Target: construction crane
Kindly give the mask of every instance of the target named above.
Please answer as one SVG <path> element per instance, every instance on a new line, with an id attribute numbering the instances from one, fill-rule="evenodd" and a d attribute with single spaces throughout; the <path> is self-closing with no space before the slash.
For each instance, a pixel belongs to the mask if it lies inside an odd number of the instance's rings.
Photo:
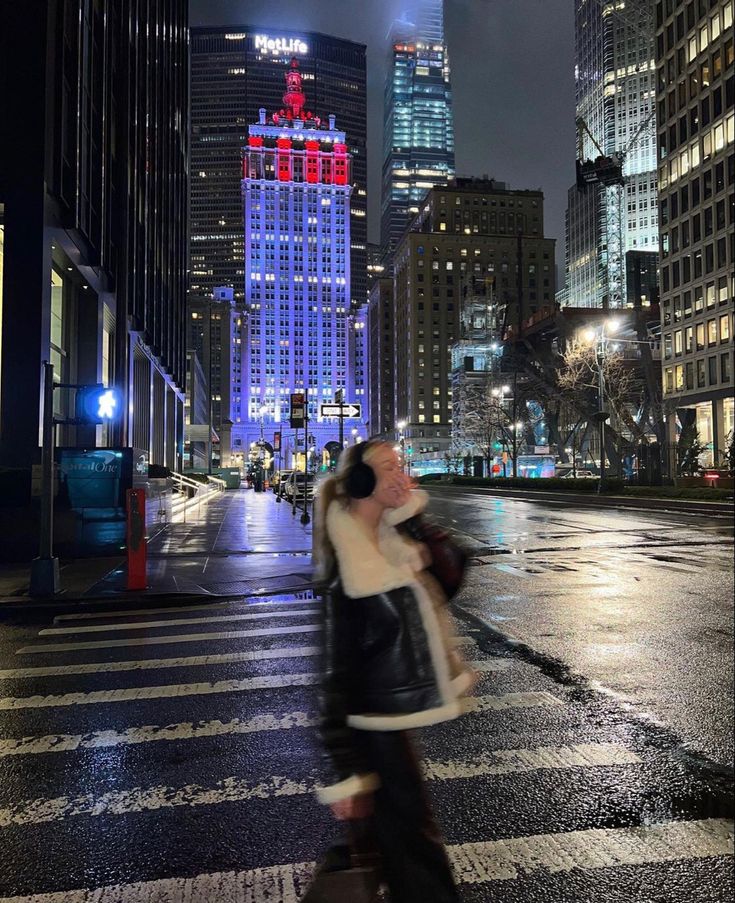
<path id="1" fill-rule="evenodd" d="M 624 263 L 625 245 L 624 231 L 625 213 L 625 178 L 623 171 L 626 158 L 641 137 L 654 121 L 655 105 L 652 100 L 650 112 L 641 122 L 624 149 L 605 154 L 582 116 L 577 118 L 577 150 L 576 173 L 578 190 L 583 191 L 599 187 L 605 191 L 605 220 L 604 233 L 606 257 L 603 263 L 606 269 L 607 305 L 613 308 L 623 306 L 625 301 L 625 267 Z M 599 7 L 605 28 L 611 28 L 614 20 L 624 26 L 653 41 L 653 4 L 647 0 L 632 4 L 623 0 L 587 0 Z M 585 133 L 598 153 L 596 159 L 585 159 L 584 140 Z M 608 35 L 610 42 L 616 39 L 614 35 Z"/>
<path id="2" fill-rule="evenodd" d="M 606 191 L 606 233 L 608 305 L 611 309 L 624 305 L 624 251 L 625 245 L 623 224 L 624 220 L 625 179 L 623 167 L 627 156 L 656 117 L 654 105 L 648 115 L 641 123 L 624 149 L 606 156 L 582 117 L 576 118 L 577 132 L 577 155 L 576 166 L 578 190 L 584 191 L 600 185 Z M 583 136 L 585 132 L 600 154 L 593 160 L 583 160 Z"/>

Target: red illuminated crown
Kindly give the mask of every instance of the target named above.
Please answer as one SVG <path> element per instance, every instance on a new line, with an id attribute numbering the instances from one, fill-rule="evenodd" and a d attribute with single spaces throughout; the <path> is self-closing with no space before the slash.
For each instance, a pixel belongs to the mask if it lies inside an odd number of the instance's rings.
<path id="1" fill-rule="evenodd" d="M 284 108 L 273 114 L 273 121 L 276 125 L 283 121 L 290 122 L 296 120 L 307 121 L 316 125 L 320 125 L 320 119 L 304 108 L 306 97 L 302 83 L 302 76 L 299 70 L 299 65 L 296 58 L 292 58 L 285 75 L 286 85 L 286 90 L 283 96 Z"/>

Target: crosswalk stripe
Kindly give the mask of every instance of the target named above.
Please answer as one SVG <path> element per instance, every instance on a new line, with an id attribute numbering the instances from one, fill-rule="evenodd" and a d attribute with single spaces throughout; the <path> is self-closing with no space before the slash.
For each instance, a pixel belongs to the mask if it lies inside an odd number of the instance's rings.
<path id="1" fill-rule="evenodd" d="M 288 674 L 266 675 L 242 679 L 221 680 L 221 681 L 124 688 L 85 692 L 68 693 L 59 695 L 21 697 L 0 697 L 0 711 L 14 711 L 28 709 L 125 702 L 249 691 L 266 689 L 314 685 L 320 677 L 316 672 L 306 674 Z"/>
<path id="2" fill-rule="evenodd" d="M 11 826 L 56 822 L 77 816 L 98 816 L 119 815 L 170 808 L 218 804 L 310 794 L 318 788 L 315 778 L 299 781 L 283 776 L 275 776 L 252 783 L 233 776 L 224 779 L 212 787 L 192 784 L 181 787 L 155 786 L 122 791 L 116 790 L 101 795 L 85 794 L 71 798 L 67 796 L 33 800 L 19 806 L 0 809 L 0 829 Z M 586 744 L 578 746 L 499 750 L 479 756 L 471 762 L 426 762 L 423 768 L 428 780 L 443 781 L 482 776 L 519 774 L 540 770 L 566 770 L 572 768 L 609 767 L 640 763 L 639 758 L 634 753 L 613 744 Z"/>
<path id="3" fill-rule="evenodd" d="M 282 636 L 300 633 L 316 633 L 321 631 L 321 625 L 300 625 L 291 627 L 269 628 L 260 628 L 247 630 L 206 633 L 166 635 L 151 637 L 141 637 L 116 640 L 84 641 L 73 643 L 51 643 L 43 645 L 22 647 L 16 651 L 15 655 L 53 653 L 94 649 L 119 648 L 211 641 L 270 636 Z M 458 645 L 475 644 L 475 639 L 462 635 L 453 641 Z"/>
<path id="4" fill-rule="evenodd" d="M 536 872 L 560 873 L 733 856 L 733 821 L 725 819 L 704 819 L 624 828 L 591 829 L 547 835 L 534 835 L 487 842 L 448 845 L 448 853 L 459 883 L 477 884 L 511 879 Z M 315 867 L 315 862 L 299 862 L 263 867 L 250 870 L 207 873 L 193 877 L 160 879 L 105 887 L 0 898 L 0 903 L 158 903 L 210 903 L 215 900 L 236 900 L 240 903 L 296 903 L 302 896 Z"/>
<path id="5" fill-rule="evenodd" d="M 100 619 L 119 618 L 132 616 L 188 612 L 200 610 L 218 610 L 243 604 L 236 601 L 226 601 L 178 606 L 164 606 L 155 608 L 129 609 L 108 611 L 80 612 L 57 615 L 54 619 L 54 623 Z M 278 606 L 290 607 L 295 604 L 316 604 L 316 599 L 300 599 L 293 602 L 278 601 L 271 598 L 266 598 L 260 601 L 247 603 L 248 609 Z"/>
<path id="6" fill-rule="evenodd" d="M 94 749 L 141 744 L 150 742 L 188 740 L 199 738 L 313 727 L 317 721 L 305 712 L 291 712 L 280 716 L 267 713 L 243 720 L 186 722 L 166 725 L 147 725 L 120 730 L 108 730 L 76 735 L 61 734 L 15 739 L 0 739 L 0 757 L 73 751 L 79 749 Z"/>
<path id="7" fill-rule="evenodd" d="M 69 665 L 32 667 L 0 670 L 0 680 L 31 679 L 52 676 L 68 676 L 188 667 L 223 665 L 267 660 L 317 656 L 320 652 L 320 647 L 312 646 L 295 647 L 255 650 L 247 652 L 204 655 L 171 658 L 88 663 L 81 663 Z M 510 667 L 511 662 L 507 659 L 494 659 L 489 661 L 473 662 L 475 669 L 481 671 L 502 671 Z M 462 637 L 463 645 L 475 644 L 474 638 Z"/>
<path id="8" fill-rule="evenodd" d="M 42 667 L 35 667 L 0 670 L 0 680 L 9 679 L 37 678 L 52 676 L 69 676 L 104 673 L 124 672 L 173 668 L 233 664 L 265 660 L 317 656 L 320 652 L 320 647 L 314 646 L 294 647 L 257 650 L 248 652 L 217 654 L 171 658 L 87 663 Z"/>
<path id="9" fill-rule="evenodd" d="M 316 722 L 314 718 L 306 713 L 297 711 L 281 715 L 270 713 L 261 714 L 249 719 L 235 719 L 225 722 L 219 720 L 177 723 L 164 725 L 147 725 L 119 730 L 108 730 L 76 735 L 68 734 L 53 734 L 44 736 L 0 739 L 0 758 L 10 756 L 72 751 L 79 749 L 90 749 L 142 744 L 151 742 L 187 740 L 200 738 L 312 727 Z M 479 712 L 508 710 L 547 706 L 562 705 L 561 701 L 547 693 L 535 693 L 531 692 L 479 697 L 467 701 L 468 710 Z"/>
<path id="10" fill-rule="evenodd" d="M 196 642 L 226 640 L 254 637 L 275 636 L 320 632 L 321 625 L 299 625 L 279 628 L 261 628 L 246 630 L 214 632 L 210 633 L 180 634 L 97 641 L 83 641 L 72 643 L 52 643 L 44 645 L 23 647 L 15 651 L 16 655 L 56 653 L 92 649 L 121 648 L 141 646 L 150 646 Z"/>
<path id="11" fill-rule="evenodd" d="M 275 618 L 304 617 L 318 613 L 319 609 L 312 608 L 271 611 L 261 611 L 250 613 L 225 614 L 208 617 L 182 618 L 152 621 L 140 621 L 110 624 L 47 628 L 39 631 L 39 636 L 51 636 L 90 633 L 99 633 L 119 631 L 128 631 L 227 622 L 237 622 Z"/>
<path id="12" fill-rule="evenodd" d="M 27 709 L 61 707 L 80 705 L 99 704 L 201 695 L 205 695 L 297 686 L 306 686 L 318 683 L 320 673 L 289 674 L 285 673 L 217 681 L 137 687 L 127 687 L 85 692 L 75 692 L 56 695 L 21 697 L 0 697 L 0 711 L 13 711 Z M 498 662 L 494 661 L 471 663 L 481 675 L 506 669 L 507 663 L 502 660 Z"/>

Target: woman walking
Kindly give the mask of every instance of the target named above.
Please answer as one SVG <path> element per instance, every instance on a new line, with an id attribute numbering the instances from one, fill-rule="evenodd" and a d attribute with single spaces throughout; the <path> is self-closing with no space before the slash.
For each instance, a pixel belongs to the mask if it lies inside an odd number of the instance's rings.
<path id="1" fill-rule="evenodd" d="M 322 485 L 317 502 L 314 555 L 318 576 L 324 584 L 324 661 L 321 735 L 335 782 L 321 789 L 318 795 L 341 821 L 371 816 L 383 870 L 393 903 L 458 903 L 459 899 L 443 843 L 424 790 L 419 765 L 407 731 L 454 718 L 462 712 L 461 697 L 472 685 L 472 675 L 451 647 L 443 590 L 425 569 L 431 562 L 426 547 L 408 538 L 400 526 L 420 513 L 426 503 L 426 493 L 412 490 L 392 445 L 372 440 L 344 450 L 336 474 Z"/>

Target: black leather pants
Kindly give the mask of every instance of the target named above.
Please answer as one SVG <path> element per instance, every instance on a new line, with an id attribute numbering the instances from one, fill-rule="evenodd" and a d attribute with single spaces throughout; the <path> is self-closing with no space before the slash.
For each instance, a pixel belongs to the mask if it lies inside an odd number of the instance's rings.
<path id="1" fill-rule="evenodd" d="M 382 855 L 385 880 L 389 887 L 392 903 L 459 903 L 460 897 L 455 885 L 442 839 L 427 798 L 417 757 L 408 734 L 404 732 L 374 732 L 360 731 L 372 769 L 380 775 L 381 787 L 374 794 L 374 823 L 377 842 Z"/>

